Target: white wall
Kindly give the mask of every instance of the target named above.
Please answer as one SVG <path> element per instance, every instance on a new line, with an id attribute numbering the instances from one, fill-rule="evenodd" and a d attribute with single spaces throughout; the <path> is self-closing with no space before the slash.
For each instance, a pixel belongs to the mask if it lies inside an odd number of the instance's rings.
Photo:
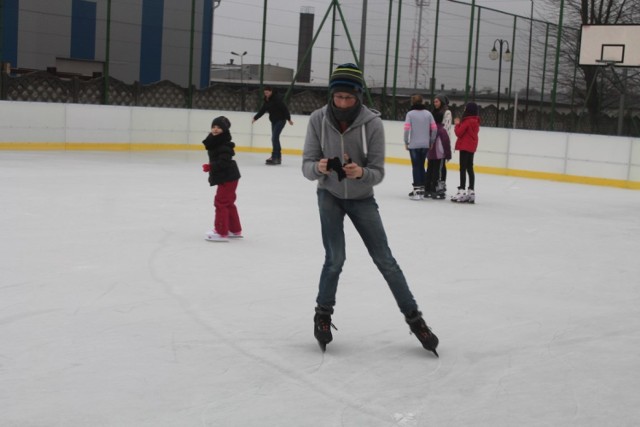
<path id="1" fill-rule="evenodd" d="M 225 114 L 232 122 L 231 133 L 240 150 L 270 152 L 270 122 L 266 116 L 252 125 L 253 113 L 222 111 L 67 104 L 0 101 L 0 149 L 95 149 L 118 150 L 173 149 L 202 149 L 201 142 L 209 131 L 212 118 Z M 640 138 L 503 129 L 483 127 L 480 133 L 480 144 L 475 160 L 479 172 L 485 172 L 608 185 L 640 189 Z M 402 142 L 403 124 L 399 121 L 384 121 L 387 143 L 387 158 L 391 161 L 409 164 L 409 157 Z M 286 126 L 280 139 L 286 154 L 299 154 L 303 148 L 308 116 L 293 116 L 294 126 Z M 452 165 L 457 165 L 457 155 L 453 155 Z"/>

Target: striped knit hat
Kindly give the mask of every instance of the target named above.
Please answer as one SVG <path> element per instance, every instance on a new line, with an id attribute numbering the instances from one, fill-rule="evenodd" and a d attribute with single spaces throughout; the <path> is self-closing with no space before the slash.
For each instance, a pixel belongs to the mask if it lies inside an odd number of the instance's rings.
<path id="1" fill-rule="evenodd" d="M 329 83 L 329 88 L 331 93 L 340 92 L 356 92 L 361 93 L 363 90 L 363 77 L 362 72 L 354 63 L 348 63 L 346 64 L 338 65 L 332 74 Z"/>

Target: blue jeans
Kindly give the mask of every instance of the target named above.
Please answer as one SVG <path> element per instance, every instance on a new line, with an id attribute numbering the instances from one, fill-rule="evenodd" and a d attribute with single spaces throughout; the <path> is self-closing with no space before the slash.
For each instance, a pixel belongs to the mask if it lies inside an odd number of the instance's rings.
<path id="1" fill-rule="evenodd" d="M 284 128 L 286 124 L 286 120 L 280 120 L 282 121 L 272 122 L 271 126 L 272 128 L 272 158 L 277 159 L 281 159 L 281 146 L 279 137 Z"/>
<path id="2" fill-rule="evenodd" d="M 323 244 L 325 249 L 325 259 L 319 283 L 319 291 L 316 301 L 318 305 L 332 307 L 337 303 L 335 299 L 339 277 L 346 258 L 345 248 L 344 217 L 347 215 L 360 235 L 373 261 L 385 279 L 402 313 L 407 314 L 418 308 L 402 271 L 391 253 L 382 221 L 374 197 L 358 200 L 346 200 L 337 198 L 327 191 L 320 188 L 317 192 Z"/>
<path id="3" fill-rule="evenodd" d="M 419 148 L 417 149 L 409 149 L 410 157 L 412 165 L 413 181 L 413 186 L 425 186 L 425 162 L 427 155 L 428 149 L 424 148 Z"/>

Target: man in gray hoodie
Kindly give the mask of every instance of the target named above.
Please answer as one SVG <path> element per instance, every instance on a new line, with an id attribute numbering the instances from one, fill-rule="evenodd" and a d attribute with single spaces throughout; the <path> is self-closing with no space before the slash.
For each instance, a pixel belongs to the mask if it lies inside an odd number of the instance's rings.
<path id="1" fill-rule="evenodd" d="M 355 64 L 338 65 L 332 74 L 329 85 L 330 95 L 329 104 L 311 113 L 304 145 L 302 171 L 306 179 L 318 181 L 317 193 L 323 243 L 326 254 L 320 278 L 314 321 L 314 334 L 324 352 L 327 343 L 332 342 L 331 322 L 339 278 L 346 256 L 345 248 L 344 217 L 348 216 L 361 237 L 374 262 L 384 277 L 406 321 L 425 349 L 437 354 L 438 339 L 424 321 L 402 271 L 392 255 L 374 196 L 373 186 L 379 184 L 384 178 L 385 139 L 382 121 L 378 113 L 363 105 L 363 84 L 362 73 Z"/>

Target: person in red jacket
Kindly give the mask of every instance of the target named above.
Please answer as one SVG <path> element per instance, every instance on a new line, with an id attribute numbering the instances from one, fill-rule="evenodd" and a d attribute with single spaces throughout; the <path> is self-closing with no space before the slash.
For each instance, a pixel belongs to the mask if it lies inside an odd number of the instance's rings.
<path id="1" fill-rule="evenodd" d="M 455 126 L 454 131 L 457 138 L 455 146 L 455 150 L 459 151 L 460 179 L 460 184 L 458 187 L 458 192 L 451 199 L 452 202 L 462 202 L 475 203 L 475 175 L 473 167 L 473 163 L 474 155 L 477 149 L 479 138 L 480 122 L 478 104 L 469 101 L 466 105 L 461 119 L 456 117 L 454 121 Z M 469 177 L 469 182 L 468 191 L 465 191 L 467 173 Z"/>

